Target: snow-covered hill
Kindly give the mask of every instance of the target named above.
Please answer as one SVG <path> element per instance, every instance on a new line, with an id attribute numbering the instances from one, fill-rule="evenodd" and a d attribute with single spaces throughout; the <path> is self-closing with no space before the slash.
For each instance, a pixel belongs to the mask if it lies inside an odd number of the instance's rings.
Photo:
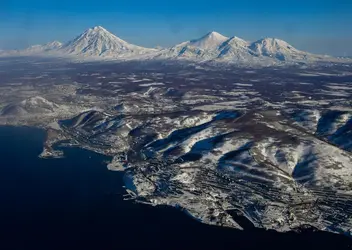
<path id="1" fill-rule="evenodd" d="M 29 98 L 18 103 L 10 104 L 4 107 L 0 112 L 0 116 L 21 116 L 39 114 L 43 114 L 52 113 L 56 111 L 60 108 L 59 105 L 49 101 L 46 99 L 40 96 L 35 96 L 30 98 Z"/>

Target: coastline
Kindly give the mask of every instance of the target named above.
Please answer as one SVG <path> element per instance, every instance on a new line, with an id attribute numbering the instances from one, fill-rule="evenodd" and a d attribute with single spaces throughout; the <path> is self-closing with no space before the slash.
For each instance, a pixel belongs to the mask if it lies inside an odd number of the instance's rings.
<path id="1" fill-rule="evenodd" d="M 331 237 L 333 240 L 336 236 L 336 240 L 339 239 L 340 243 L 338 244 L 342 244 L 344 236 L 323 232 L 309 232 L 303 231 L 303 233 L 295 233 L 291 232 L 287 233 L 281 233 L 260 229 L 255 228 L 242 231 L 237 230 L 232 228 L 224 228 L 216 226 L 212 226 L 199 222 L 194 216 L 183 209 L 181 207 L 162 204 L 156 206 L 144 205 L 139 205 L 131 201 L 123 200 L 122 194 L 124 184 L 127 188 L 133 188 L 125 182 L 123 184 L 113 183 L 114 186 L 118 185 L 120 187 L 118 189 L 121 197 L 115 196 L 115 195 L 111 197 L 112 201 L 110 202 L 116 202 L 121 205 L 109 207 L 104 207 L 104 209 L 108 209 L 112 213 L 108 216 L 114 216 L 109 219 L 112 219 L 117 216 L 120 218 L 119 214 L 119 209 L 118 207 L 122 206 L 122 207 L 126 206 L 126 210 L 122 210 L 126 212 L 132 209 L 131 211 L 134 211 L 133 214 L 126 214 L 127 217 L 130 218 L 129 220 L 134 217 L 136 218 L 134 224 L 138 221 L 143 224 L 145 219 L 146 226 L 150 227 L 152 222 L 144 217 L 144 213 L 147 211 L 153 214 L 152 218 L 159 220 L 171 219 L 172 223 L 176 223 L 176 221 L 180 221 L 181 224 L 170 224 L 170 222 L 165 221 L 164 227 L 157 224 L 161 222 L 155 222 L 157 228 L 161 230 L 166 231 L 170 230 L 170 228 L 175 227 L 176 232 L 188 231 L 188 227 L 194 227 L 198 228 L 200 234 L 208 234 L 207 231 L 214 236 L 213 240 L 207 239 L 214 244 L 218 244 L 216 239 L 222 235 L 222 239 L 229 243 L 234 241 L 229 239 L 236 239 L 241 241 L 243 245 L 245 240 L 240 240 L 240 237 L 245 237 L 244 239 L 251 237 L 263 241 L 263 237 L 275 239 L 281 241 L 285 239 L 287 240 L 291 239 L 296 239 L 313 237 L 315 239 L 319 238 L 318 235 L 323 235 L 327 238 Z M 77 163 L 83 164 L 75 172 L 74 176 L 84 176 L 86 171 L 90 172 L 94 169 L 99 170 L 99 172 L 104 172 L 104 174 L 108 179 L 113 176 L 120 176 L 121 180 L 122 181 L 122 176 L 126 173 L 111 172 L 106 169 L 106 163 L 102 163 L 105 157 L 101 158 L 101 157 L 94 153 L 95 156 L 91 159 L 89 158 L 91 153 L 88 151 L 75 148 L 65 148 L 67 154 L 65 159 L 53 159 L 41 160 L 43 165 L 43 170 L 51 172 L 54 166 L 49 166 L 53 164 L 58 165 L 53 169 L 57 169 L 54 171 L 59 171 L 63 167 L 70 173 L 73 169 L 69 166 L 60 166 L 60 161 L 70 162 L 74 159 L 71 157 L 77 157 L 77 152 L 81 152 L 83 153 L 79 158 L 86 159 L 86 163 L 92 162 L 93 159 L 95 163 L 101 162 L 100 166 L 97 166 L 90 170 L 93 166 L 86 166 L 82 163 L 73 161 L 70 165 L 78 167 Z M 27 137 L 24 141 L 25 144 L 28 140 L 32 142 L 34 138 L 36 142 L 35 151 L 39 151 L 39 143 L 40 141 L 44 142 L 45 134 L 42 129 L 25 126 L 23 131 L 20 126 L 14 127 L 10 126 L 6 126 L 6 134 L 10 135 L 9 132 L 13 135 L 17 134 L 16 136 L 12 136 L 10 140 L 14 140 L 14 146 L 21 141 L 21 137 L 31 131 L 30 136 L 31 134 L 32 139 Z M 95 208 L 94 202 L 98 202 L 100 199 L 98 194 L 94 189 L 94 185 L 89 188 L 94 192 L 92 193 L 88 193 L 83 189 L 79 189 L 85 195 L 80 198 L 86 197 L 82 200 L 86 202 Z M 64 171 L 61 175 L 60 173 L 61 178 L 67 178 L 73 184 L 76 180 L 70 176 L 66 175 Z M 89 180 L 95 182 L 95 179 L 102 179 L 92 172 Z M 201 237 L 197 233 L 194 237 L 194 241 L 201 245 L 199 241 Z M 25 171 L 31 171 L 34 175 L 36 172 L 36 166 L 34 165 L 29 167 L 33 168 Z M 176 216 L 175 220 L 165 214 L 172 214 L 172 216 Z M 46 198 L 41 200 L 41 203 L 46 204 Z M 96 183 L 103 183 L 107 181 L 103 179 Z M 44 176 L 38 176 L 33 178 L 48 178 Z M 30 152 L 26 152 L 31 155 L 31 159 L 35 157 Z M 157 219 L 158 218 L 154 216 L 158 216 L 163 214 L 163 217 Z M 273 249 L 278 246 L 279 243 L 273 245 Z M 117 209 L 115 216 L 112 209 Z M 27 148 L 32 148 L 34 147 L 28 144 Z M 253 243 L 248 242 L 249 246 L 253 246 Z M 4 127 L 5 126 L 0 126 L 0 132 Z M 36 208 L 38 206 L 35 204 L 31 204 Z M 50 178 L 45 182 L 50 183 Z M 138 233 L 138 237 L 145 237 L 139 234 Z M 215 232 L 220 233 L 217 237 Z M 54 175 L 53 178 L 60 178 Z M 92 201 L 90 197 L 95 197 Z M 101 210 L 101 215 L 105 214 Z M 118 224 L 113 226 L 118 228 Z M 18 190 L 19 193 L 24 192 L 22 191 Z M 36 134 L 34 131 L 40 132 Z M 74 210 L 82 208 L 78 207 Z M 58 184 L 62 181 L 57 181 Z M 58 186 L 58 191 L 61 190 Z M 195 233 L 195 230 L 190 232 Z M 126 215 L 121 214 L 122 217 Z M 37 186 L 40 188 L 43 186 Z M 190 220 L 186 219 L 190 217 Z M 190 225 L 187 226 L 188 222 Z M 350 241 L 345 240 L 349 243 Z M 39 228 L 35 230 L 40 230 Z M 58 199 L 62 200 L 63 198 Z M 265 244 L 269 244 L 268 242 Z"/>

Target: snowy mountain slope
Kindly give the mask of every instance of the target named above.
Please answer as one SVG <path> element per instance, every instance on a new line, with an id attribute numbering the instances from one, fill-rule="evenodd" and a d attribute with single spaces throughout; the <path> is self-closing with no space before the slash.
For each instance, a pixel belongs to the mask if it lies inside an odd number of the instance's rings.
<path id="1" fill-rule="evenodd" d="M 288 113 L 290 119 L 292 119 L 294 125 L 297 125 L 307 130 L 308 132 L 326 140 L 335 145 L 337 145 L 344 150 L 352 152 L 352 125 L 352 113 L 347 111 L 333 110 L 324 111 L 324 112 L 315 109 L 311 110 L 299 110 L 293 110 Z"/>
<path id="2" fill-rule="evenodd" d="M 237 37 L 231 37 L 218 48 L 219 53 L 218 58 L 221 59 L 229 58 L 234 59 L 249 59 L 253 54 L 248 48 L 249 43 L 242 39 Z"/>
<path id="3" fill-rule="evenodd" d="M 133 55 L 139 54 L 143 54 L 155 51 L 155 49 L 149 49 L 130 44 L 123 40 L 112 34 L 101 26 L 97 26 L 87 30 L 83 33 L 74 39 L 63 45 L 60 51 L 61 53 L 82 56 L 117 57 Z"/>
<path id="4" fill-rule="evenodd" d="M 330 58 L 322 55 L 316 55 L 306 52 L 298 50 L 288 43 L 282 40 L 274 38 L 264 38 L 252 43 L 248 48 L 258 57 L 268 57 L 282 61 L 299 61 L 322 60 Z"/>

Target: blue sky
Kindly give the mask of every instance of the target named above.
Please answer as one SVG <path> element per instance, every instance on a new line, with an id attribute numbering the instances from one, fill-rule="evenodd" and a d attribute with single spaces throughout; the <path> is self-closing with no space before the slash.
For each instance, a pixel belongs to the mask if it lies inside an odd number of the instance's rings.
<path id="1" fill-rule="evenodd" d="M 318 53 L 337 55 L 352 55 L 352 0 L 297 0 L 293 1 L 259 0 L 240 1 L 232 0 L 213 1 L 203 0 L 113 0 L 101 0 L 97 1 L 83 0 L 0 0 L 0 49 L 22 48 L 34 44 L 38 44 L 56 40 L 66 42 L 90 27 L 100 25 L 128 42 L 148 47 L 163 46 L 170 46 L 183 41 L 199 37 L 210 31 L 214 30 L 227 36 L 235 35 L 244 39 L 252 41 L 265 37 L 275 37 L 283 39 L 300 49 Z"/>

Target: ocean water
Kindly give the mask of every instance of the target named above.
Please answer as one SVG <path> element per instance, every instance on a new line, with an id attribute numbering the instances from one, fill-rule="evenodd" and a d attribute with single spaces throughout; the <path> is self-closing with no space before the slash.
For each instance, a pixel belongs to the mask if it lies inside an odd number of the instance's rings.
<path id="1" fill-rule="evenodd" d="M 37 157 L 42 149 L 45 132 L 39 129 L 24 127 L 0 127 L 0 249 L 96 249 L 100 250 L 111 249 L 344 249 L 350 249 L 352 240 L 344 236 L 327 233 L 306 231 L 302 233 L 280 233 L 257 229 L 251 229 L 242 231 L 205 225 L 193 219 L 179 209 L 161 206 L 154 207 L 123 200 L 123 173 L 107 171 L 106 165 L 107 157 L 80 148 L 64 148 L 65 159 L 41 159 Z"/>

